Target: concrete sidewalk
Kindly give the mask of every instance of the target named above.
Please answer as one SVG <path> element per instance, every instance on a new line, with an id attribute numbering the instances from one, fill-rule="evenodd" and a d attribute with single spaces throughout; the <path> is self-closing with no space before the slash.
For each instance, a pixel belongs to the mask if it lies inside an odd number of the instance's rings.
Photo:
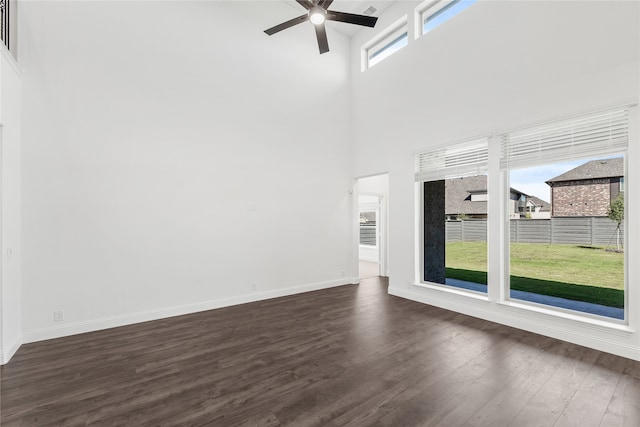
<path id="1" fill-rule="evenodd" d="M 603 316 L 616 319 L 624 319 L 624 309 L 617 308 L 596 304 L 571 300 L 562 298 L 543 295 L 523 291 L 511 290 L 509 295 L 513 299 L 522 300 L 552 306 L 577 311 Z M 486 285 L 454 279 L 446 278 L 446 284 L 450 286 L 481 292 L 486 293 L 487 288 Z"/>

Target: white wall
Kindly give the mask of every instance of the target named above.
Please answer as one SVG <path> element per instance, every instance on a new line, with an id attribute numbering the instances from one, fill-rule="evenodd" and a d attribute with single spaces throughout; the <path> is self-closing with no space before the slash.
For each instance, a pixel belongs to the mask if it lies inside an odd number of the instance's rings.
<path id="1" fill-rule="evenodd" d="M 418 2 L 401 2 L 384 13 L 376 27 L 378 33 L 407 12 L 410 26 L 409 45 L 369 70 L 360 72 L 359 50 L 373 35 L 361 33 L 352 40 L 354 176 L 363 176 L 389 170 L 390 198 L 390 292 L 414 299 L 640 359 L 640 337 L 636 331 L 640 330 L 640 316 L 632 313 L 629 327 L 620 331 L 584 325 L 582 321 L 564 320 L 553 316 L 539 315 L 498 304 L 495 300 L 480 301 L 415 286 L 416 261 L 416 194 L 413 181 L 414 153 L 422 149 L 487 135 L 512 128 L 638 99 L 639 91 L 640 14 L 638 2 L 599 2 L 481 1 L 423 37 L 413 40 L 413 11 Z M 631 304 L 640 312 L 639 271 L 632 261 L 629 270 Z M 629 152 L 629 185 L 640 185 L 636 171 L 640 158 L 634 145 Z M 637 248 L 629 248 L 629 259 L 637 259 Z M 639 237 L 637 226 L 629 233 Z"/>
<path id="2" fill-rule="evenodd" d="M 296 15 L 285 2 L 215 2 L 22 2 L 20 56 L 24 69 L 23 195 L 24 253 L 24 333 L 26 342 L 132 322 L 357 281 L 353 265 L 349 159 L 348 58 L 348 39 L 329 30 L 330 53 L 319 56 L 313 28 L 303 24 L 269 38 L 262 31 Z M 64 310 L 64 322 L 53 323 L 53 312 Z"/>
<path id="3" fill-rule="evenodd" d="M 21 121 L 21 71 L 6 48 L 0 44 L 0 237 L 0 364 L 6 363 L 19 347 L 22 342 L 21 288 L 21 203 L 20 184 L 21 174 L 20 143 Z"/>

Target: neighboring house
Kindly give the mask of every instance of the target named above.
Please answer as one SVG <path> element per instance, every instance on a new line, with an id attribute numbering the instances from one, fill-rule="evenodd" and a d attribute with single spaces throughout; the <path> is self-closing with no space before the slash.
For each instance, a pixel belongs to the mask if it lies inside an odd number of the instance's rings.
<path id="1" fill-rule="evenodd" d="M 549 219 L 551 216 L 551 204 L 535 196 L 527 195 L 526 205 L 524 211 L 525 217 L 532 219 Z"/>
<path id="2" fill-rule="evenodd" d="M 447 220 L 453 220 L 463 217 L 475 219 L 487 219 L 487 177 L 483 175 L 469 177 L 450 179 L 445 180 L 445 212 Z M 532 218 L 550 218 L 550 204 L 534 196 L 528 195 L 511 187 L 510 192 L 510 218 L 515 219 L 527 217 Z"/>
<path id="3" fill-rule="evenodd" d="M 603 217 L 607 216 L 611 204 L 624 190 L 624 158 L 614 158 L 590 161 L 552 179 L 545 182 L 551 187 L 552 217 L 573 217 L 588 216 Z"/>

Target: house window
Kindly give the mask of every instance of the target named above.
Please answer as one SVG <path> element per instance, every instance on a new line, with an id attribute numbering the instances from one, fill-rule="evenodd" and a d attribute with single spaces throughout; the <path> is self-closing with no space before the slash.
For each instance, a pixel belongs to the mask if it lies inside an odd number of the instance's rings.
<path id="1" fill-rule="evenodd" d="M 487 138 L 457 145 L 424 152 L 416 155 L 416 181 L 421 184 L 422 198 L 422 282 L 431 285 L 443 285 L 471 291 L 487 293 L 487 202 L 479 200 L 473 201 L 473 195 L 484 194 L 486 200 L 488 145 Z"/>
<path id="2" fill-rule="evenodd" d="M 378 36 L 366 44 L 362 50 L 362 71 L 372 67 L 395 53 L 408 44 L 408 30 L 407 17 L 406 15 L 401 19 L 393 24 Z"/>
<path id="3" fill-rule="evenodd" d="M 625 177 L 621 177 L 619 183 L 619 192 L 623 193 L 625 191 L 624 182 L 625 184 L 624 178 Z"/>
<path id="4" fill-rule="evenodd" d="M 479 193 L 473 194 L 473 192 L 470 196 L 470 200 L 473 202 L 486 202 L 488 201 L 488 197 L 487 193 Z"/>
<path id="5" fill-rule="evenodd" d="M 370 210 L 361 211 L 359 216 L 360 224 L 360 245 L 375 247 L 377 247 L 377 210 L 372 209 Z"/>
<path id="6" fill-rule="evenodd" d="M 469 7 L 474 4 L 478 0 L 440 0 L 438 1 L 426 1 L 422 6 L 417 8 L 418 25 L 415 27 L 420 29 L 420 33 L 417 36 L 425 34 Z"/>
<path id="7" fill-rule="evenodd" d="M 564 120 L 501 135 L 501 168 L 509 181 L 507 187 L 522 193 L 516 202 L 511 193 L 507 201 L 518 206 L 509 206 L 509 265 L 508 269 L 509 299 L 530 304 L 538 304 L 591 317 L 624 320 L 626 292 L 624 242 L 624 201 L 614 201 L 620 196 L 612 193 L 612 181 L 624 181 L 626 152 L 628 141 L 628 113 L 625 108 Z M 551 206 L 549 218 L 532 221 L 531 213 L 519 209 L 524 200 L 536 200 L 542 207 L 548 202 Z"/>

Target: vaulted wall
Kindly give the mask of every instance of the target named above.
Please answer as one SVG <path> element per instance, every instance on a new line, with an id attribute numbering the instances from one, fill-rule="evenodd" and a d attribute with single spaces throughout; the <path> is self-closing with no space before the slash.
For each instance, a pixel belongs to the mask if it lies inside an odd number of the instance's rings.
<path id="1" fill-rule="evenodd" d="M 318 56 L 313 29 L 303 24 L 269 38 L 261 31 L 296 15 L 296 11 L 284 2 L 140 2 L 22 2 L 20 56 L 24 71 L 23 193 L 24 231 L 23 329 L 25 342 L 352 282 L 355 273 L 352 246 L 349 159 L 349 46 L 346 38 L 329 30 L 330 53 Z"/>

